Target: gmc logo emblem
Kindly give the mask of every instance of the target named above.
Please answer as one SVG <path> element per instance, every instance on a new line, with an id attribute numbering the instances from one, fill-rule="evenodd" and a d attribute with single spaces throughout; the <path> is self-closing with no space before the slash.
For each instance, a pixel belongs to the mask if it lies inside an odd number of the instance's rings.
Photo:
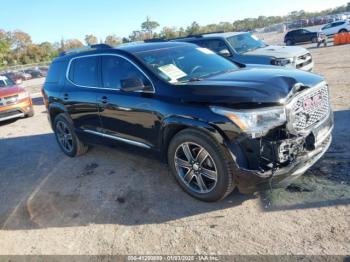
<path id="1" fill-rule="evenodd" d="M 308 110 L 319 106 L 322 102 L 322 98 L 321 94 L 316 94 L 316 95 L 307 99 L 303 101 L 303 108 L 306 110 Z"/>

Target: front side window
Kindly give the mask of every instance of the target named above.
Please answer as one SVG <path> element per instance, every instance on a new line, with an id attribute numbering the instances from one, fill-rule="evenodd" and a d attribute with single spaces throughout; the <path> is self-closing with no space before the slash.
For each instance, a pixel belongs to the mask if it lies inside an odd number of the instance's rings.
<path id="1" fill-rule="evenodd" d="M 126 81 L 132 81 L 136 79 L 142 82 L 146 86 L 151 85 L 149 81 L 135 66 L 125 59 L 121 57 L 116 56 L 112 56 L 106 55 L 108 56 L 102 56 L 102 61 L 101 65 L 102 69 L 102 77 L 103 87 L 108 88 L 115 89 L 119 90 Z"/>
<path id="2" fill-rule="evenodd" d="M 262 48 L 267 46 L 265 43 L 260 40 L 255 36 L 249 33 L 242 33 L 244 34 L 240 34 L 232 36 L 227 38 L 228 41 L 231 45 L 236 51 L 237 52 L 241 54 L 244 53 L 255 50 L 259 48 Z"/>
<path id="3" fill-rule="evenodd" d="M 185 46 L 178 46 L 156 50 L 144 51 L 136 53 L 135 54 L 143 63 L 160 77 L 170 83 L 177 84 L 185 82 L 196 81 L 221 73 L 239 69 L 236 65 L 228 60 L 216 54 L 211 50 L 193 45 L 187 45 Z"/>
<path id="4" fill-rule="evenodd" d="M 225 50 L 225 49 L 229 51 L 228 47 L 227 46 L 223 40 L 203 40 L 201 46 L 202 46 L 211 50 L 212 50 L 217 53 L 221 53 L 219 52 Z"/>
<path id="5" fill-rule="evenodd" d="M 15 85 L 15 84 L 11 79 L 7 78 L 3 79 L 1 79 L 0 82 L 0 87 L 4 87 L 11 86 Z"/>
<path id="6" fill-rule="evenodd" d="M 96 56 L 92 56 L 90 57 L 81 57 L 73 59 L 71 63 L 69 74 L 69 78 L 74 84 L 82 86 L 93 87 L 97 87 L 98 85 L 98 57 Z"/>

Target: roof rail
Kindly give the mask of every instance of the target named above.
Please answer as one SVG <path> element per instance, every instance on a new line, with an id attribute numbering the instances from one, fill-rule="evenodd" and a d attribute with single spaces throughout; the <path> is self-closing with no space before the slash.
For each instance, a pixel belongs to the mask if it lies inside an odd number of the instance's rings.
<path id="1" fill-rule="evenodd" d="M 183 39 L 191 37 L 198 38 L 203 37 L 205 35 L 216 34 L 221 33 L 225 33 L 225 31 L 214 31 L 216 32 L 212 32 L 197 34 L 191 34 L 186 36 L 178 37 L 167 39 L 168 40 L 176 40 Z"/>
<path id="2" fill-rule="evenodd" d="M 105 49 L 109 49 L 113 47 L 107 44 L 94 44 L 92 45 L 86 46 L 79 48 L 75 48 L 64 51 L 60 53 L 60 56 L 64 56 L 70 54 L 78 53 L 86 51 L 94 50 Z"/>
<path id="3" fill-rule="evenodd" d="M 213 31 L 215 32 L 210 32 L 198 34 L 191 34 L 187 36 L 189 37 L 203 37 L 203 35 L 215 34 L 224 33 L 226 32 L 224 31 Z"/>
<path id="4" fill-rule="evenodd" d="M 153 38 L 151 39 L 146 39 L 145 38 L 144 43 L 148 43 L 161 42 L 167 42 L 168 40 L 164 38 Z"/>

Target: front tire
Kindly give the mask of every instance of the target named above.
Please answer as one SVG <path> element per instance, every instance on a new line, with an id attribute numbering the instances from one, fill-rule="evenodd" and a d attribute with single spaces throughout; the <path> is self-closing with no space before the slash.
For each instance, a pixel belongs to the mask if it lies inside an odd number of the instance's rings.
<path id="1" fill-rule="evenodd" d="M 316 43 L 317 41 L 317 37 L 314 37 L 311 39 L 312 43 Z"/>
<path id="2" fill-rule="evenodd" d="M 234 188 L 233 175 L 233 164 L 226 149 L 221 146 L 211 137 L 203 132 L 192 129 L 186 129 L 177 133 L 171 141 L 168 150 L 168 162 L 173 175 L 181 187 L 189 194 L 193 197 L 202 201 L 211 202 L 223 199 L 232 192 Z"/>
<path id="3" fill-rule="evenodd" d="M 34 110 L 32 106 L 26 115 L 27 118 L 35 116 L 34 115 Z"/>
<path id="4" fill-rule="evenodd" d="M 54 130 L 56 138 L 57 141 L 61 149 L 67 156 L 71 157 L 75 157 L 84 154 L 88 151 L 88 146 L 81 142 L 74 130 L 74 127 L 64 114 L 59 114 L 54 120 Z"/>
<path id="5" fill-rule="evenodd" d="M 345 33 L 349 31 L 345 29 L 344 29 L 342 29 L 338 32 L 341 33 Z"/>

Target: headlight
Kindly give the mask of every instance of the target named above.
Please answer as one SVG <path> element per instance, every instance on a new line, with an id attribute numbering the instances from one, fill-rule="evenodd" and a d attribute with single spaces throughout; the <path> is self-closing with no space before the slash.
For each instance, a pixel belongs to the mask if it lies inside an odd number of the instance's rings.
<path id="1" fill-rule="evenodd" d="M 288 64 L 292 63 L 293 59 L 278 58 L 280 59 L 275 59 L 271 61 L 272 66 L 273 65 L 280 66 L 286 66 Z"/>
<path id="2" fill-rule="evenodd" d="M 26 98 L 30 97 L 30 95 L 27 91 L 23 91 L 25 92 L 18 93 L 18 100 L 26 99 Z"/>
<path id="3" fill-rule="evenodd" d="M 244 132 L 251 135 L 253 138 L 260 137 L 265 135 L 272 129 L 278 126 L 283 125 L 286 121 L 286 115 L 285 108 L 280 106 L 275 107 L 263 108 L 251 110 L 234 110 L 220 107 L 212 106 L 211 109 L 214 113 L 225 116 L 228 118 L 234 123 Z"/>

